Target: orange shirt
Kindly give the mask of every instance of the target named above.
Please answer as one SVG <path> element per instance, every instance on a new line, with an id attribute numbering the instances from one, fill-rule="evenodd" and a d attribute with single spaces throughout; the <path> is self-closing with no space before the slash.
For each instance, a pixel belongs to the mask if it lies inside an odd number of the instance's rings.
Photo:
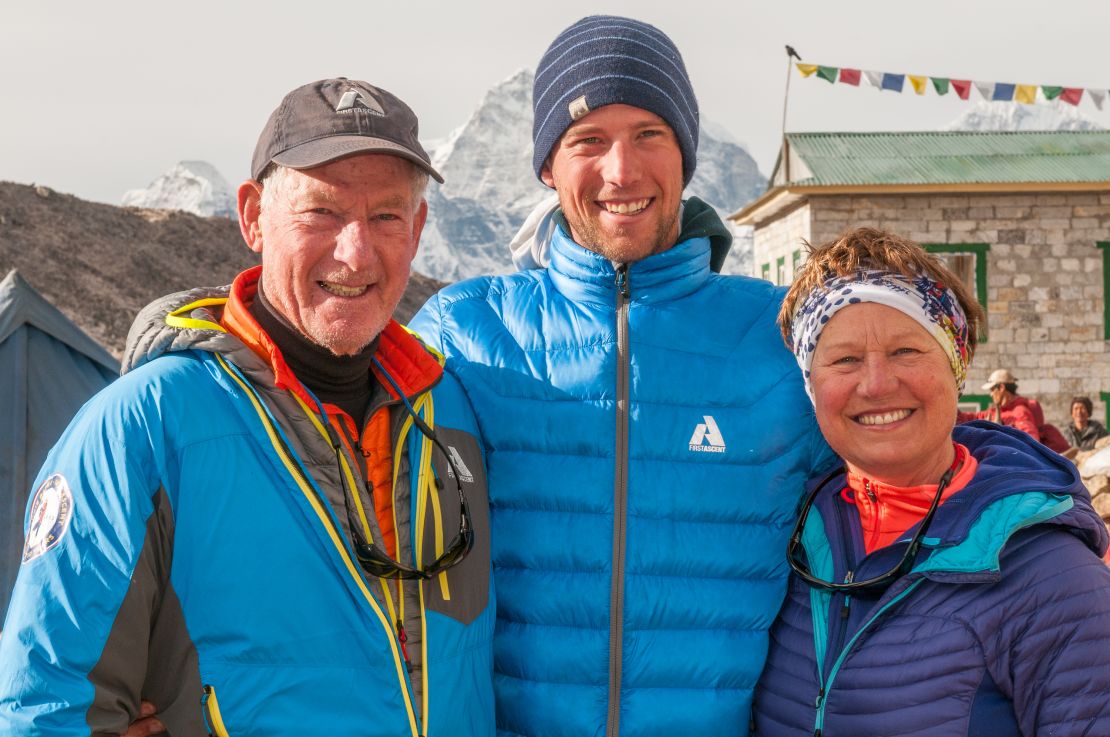
<path id="1" fill-rule="evenodd" d="M 924 518 L 936 494 L 938 484 L 909 487 L 897 487 L 849 472 L 847 476 L 848 487 L 842 491 L 842 498 L 856 505 L 859 512 L 866 552 L 870 554 L 876 550 L 894 543 L 911 527 Z M 942 495 L 940 504 L 967 486 L 977 470 L 977 462 L 965 446 L 955 444 L 957 456 L 962 462 Z"/>

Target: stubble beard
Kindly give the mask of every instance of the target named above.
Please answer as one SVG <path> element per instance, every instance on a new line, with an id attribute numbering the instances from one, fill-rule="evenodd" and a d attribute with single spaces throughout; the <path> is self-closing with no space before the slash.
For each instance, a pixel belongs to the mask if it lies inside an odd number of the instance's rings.
<path id="1" fill-rule="evenodd" d="M 577 243 L 583 247 L 598 254 L 614 263 L 630 263 L 638 261 L 665 250 L 674 245 L 671 235 L 679 216 L 678 208 L 668 217 L 661 218 L 653 234 L 648 238 L 646 243 L 632 241 L 626 228 L 619 228 L 610 233 L 603 232 L 595 220 L 578 218 L 567 215 L 570 209 L 562 206 L 563 212 L 572 231 L 572 235 Z"/>

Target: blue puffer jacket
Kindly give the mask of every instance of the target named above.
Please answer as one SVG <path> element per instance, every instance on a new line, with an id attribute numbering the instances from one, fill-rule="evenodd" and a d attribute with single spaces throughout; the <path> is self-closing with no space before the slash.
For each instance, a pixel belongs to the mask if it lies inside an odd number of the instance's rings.
<path id="1" fill-rule="evenodd" d="M 818 735 L 824 737 L 901 736 L 982 737 L 1110 735 L 1110 574 L 1098 558 L 1107 548 L 1107 533 L 1072 465 L 1017 430 L 976 422 L 954 428 L 954 439 L 968 447 L 980 465 L 970 484 L 947 500 L 937 511 L 914 569 L 879 596 L 847 596 L 819 591 L 792 576 L 789 595 L 772 633 L 771 653 L 756 699 L 757 734 L 763 737 Z M 804 530 L 805 555 L 818 577 L 843 581 L 850 570 L 858 581 L 878 575 L 899 563 L 906 540 L 864 557 L 858 512 L 839 496 L 845 479 L 842 474 L 823 483 Z"/>
<path id="2" fill-rule="evenodd" d="M 495 638 L 495 686 L 499 734 L 530 736 L 748 734 L 751 695 L 763 664 L 769 627 L 784 595 L 787 568 L 782 555 L 805 479 L 829 459 L 791 354 L 784 348 L 774 320 L 783 292 L 760 280 L 711 274 L 709 237 L 696 237 L 617 271 L 609 261 L 575 244 L 560 227 L 553 237 L 550 266 L 509 276 L 479 278 L 448 287 L 429 303 L 411 325 L 427 340 L 439 346 L 472 400 L 487 449 L 498 623 Z"/>
<path id="3" fill-rule="evenodd" d="M 421 344 L 392 322 L 380 336 L 375 374 L 383 387 L 393 380 L 448 450 L 440 452 L 406 421 L 395 392 L 378 404 L 368 423 L 380 417 L 391 452 L 397 453 L 393 485 L 379 484 L 374 505 L 392 511 L 399 559 L 413 565 L 433 559 L 459 528 L 459 501 L 445 453 L 452 453 L 478 536 L 469 558 L 431 581 L 389 581 L 364 575 L 349 541 L 347 506 L 358 485 L 357 457 L 341 444 L 333 418 L 304 401 L 308 390 L 278 386 L 274 367 L 217 321 L 234 306 L 225 292 L 199 291 L 169 298 L 143 314 L 131 371 L 90 400 L 46 460 L 28 520 L 28 542 L 0 643 L 0 737 L 121 734 L 138 713 L 140 698 L 154 702 L 171 735 L 295 735 L 488 737 L 494 733 L 492 679 L 493 594 L 488 585 L 488 524 L 482 457 L 473 415 L 458 383 Z M 373 506 L 361 521 L 368 539 L 384 540 Z"/>

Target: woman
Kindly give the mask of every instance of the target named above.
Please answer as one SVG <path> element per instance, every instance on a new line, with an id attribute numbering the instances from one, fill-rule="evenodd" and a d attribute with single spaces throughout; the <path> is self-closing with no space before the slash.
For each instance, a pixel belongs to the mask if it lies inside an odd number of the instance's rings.
<path id="1" fill-rule="evenodd" d="M 914 244 L 877 230 L 861 229 L 814 250 L 787 296 L 780 315 L 784 336 L 798 359 L 823 434 L 845 463 L 843 468 L 812 482 L 788 554 L 793 572 L 786 601 L 773 628 L 768 662 L 755 699 L 756 734 L 864 737 L 976 735 L 1110 735 L 1110 572 L 1099 560 L 1109 540 L 1073 465 L 1016 430 L 980 422 L 954 427 L 957 398 L 976 344 L 982 312 L 957 279 Z"/>

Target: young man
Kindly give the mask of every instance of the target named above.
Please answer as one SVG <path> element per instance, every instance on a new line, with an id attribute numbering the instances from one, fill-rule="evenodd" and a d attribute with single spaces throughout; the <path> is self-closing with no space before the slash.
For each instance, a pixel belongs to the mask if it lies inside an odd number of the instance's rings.
<path id="1" fill-rule="evenodd" d="M 439 179 L 417 139 L 417 120 L 405 103 L 378 87 L 342 78 L 316 82 L 293 90 L 273 113 L 257 144 L 250 179 L 238 188 L 239 218 L 246 244 L 261 255 L 262 264 L 239 275 L 228 290 L 197 290 L 163 299 L 145 310 L 130 333 L 125 375 L 84 407 L 46 461 L 30 504 L 24 557 L 0 644 L 0 734 L 120 734 L 139 715 L 141 699 L 156 705 L 160 722 L 174 735 L 492 735 L 491 645 L 493 616 L 483 458 L 467 398 L 437 357 L 389 318 L 403 293 L 426 214 L 423 192 L 429 175 Z"/>
<path id="2" fill-rule="evenodd" d="M 582 19 L 561 33 L 540 61 L 534 88 L 534 167 L 539 178 L 558 193 L 560 206 L 546 268 L 472 280 L 446 288 L 414 319 L 413 328 L 441 348 L 474 403 L 487 450 L 498 599 L 495 678 L 498 729 L 516 735 L 606 735 L 747 734 L 752 693 L 767 650 L 767 632 L 783 596 L 787 570 L 784 551 L 804 481 L 829 460 L 795 364 L 780 338 L 774 321 L 783 292 L 762 281 L 715 275 L 732 239 L 709 206 L 681 196 L 695 169 L 698 128 L 697 103 L 679 52 L 667 36 L 650 25 L 624 18 L 596 16 Z"/>

